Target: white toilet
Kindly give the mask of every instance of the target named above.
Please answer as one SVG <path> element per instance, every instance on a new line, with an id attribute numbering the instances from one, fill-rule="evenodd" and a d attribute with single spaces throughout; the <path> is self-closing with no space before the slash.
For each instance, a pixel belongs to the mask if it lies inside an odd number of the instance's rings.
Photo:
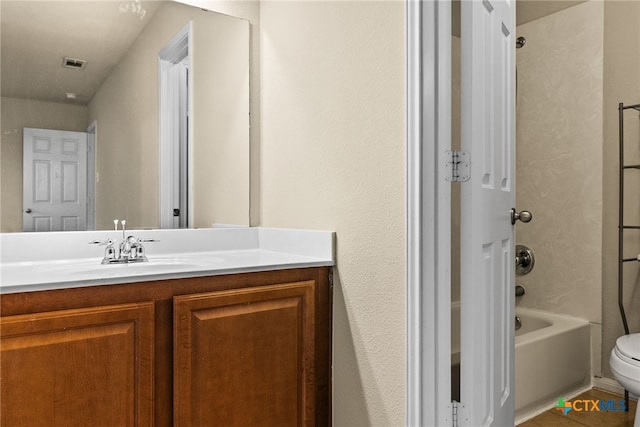
<path id="1" fill-rule="evenodd" d="M 610 366 L 617 381 L 627 390 L 636 396 L 640 396 L 640 333 L 634 333 L 636 334 L 624 335 L 617 339 L 615 348 L 612 350 L 610 358 Z M 640 403 L 636 408 L 634 427 L 640 427 Z"/>

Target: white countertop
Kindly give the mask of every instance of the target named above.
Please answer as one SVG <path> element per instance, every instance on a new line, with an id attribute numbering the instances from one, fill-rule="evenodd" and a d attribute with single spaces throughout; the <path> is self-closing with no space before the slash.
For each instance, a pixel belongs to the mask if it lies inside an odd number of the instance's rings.
<path id="1" fill-rule="evenodd" d="M 0 234 L 0 294 L 10 293 L 147 281 L 309 267 L 334 266 L 333 246 L 334 236 L 332 232 L 262 228 L 234 228 L 228 229 L 162 230 L 128 231 L 127 235 L 160 239 L 158 243 L 146 243 L 145 247 L 149 263 L 100 265 L 105 246 L 89 246 L 89 240 L 112 238 L 118 243 L 122 235 L 112 231 L 50 233 L 13 233 Z"/>

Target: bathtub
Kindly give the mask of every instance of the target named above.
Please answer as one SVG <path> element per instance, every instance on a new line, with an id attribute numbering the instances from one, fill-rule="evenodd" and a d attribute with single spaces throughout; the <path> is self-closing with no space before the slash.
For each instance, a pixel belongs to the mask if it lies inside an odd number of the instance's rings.
<path id="1" fill-rule="evenodd" d="M 515 334 L 515 394 L 516 424 L 554 405 L 560 397 L 569 398 L 586 388 L 591 383 L 590 354 L 590 327 L 587 320 L 531 309 L 516 307 L 516 314 L 521 320 L 522 326 Z M 452 303 L 452 399 L 459 400 L 459 303 Z"/>

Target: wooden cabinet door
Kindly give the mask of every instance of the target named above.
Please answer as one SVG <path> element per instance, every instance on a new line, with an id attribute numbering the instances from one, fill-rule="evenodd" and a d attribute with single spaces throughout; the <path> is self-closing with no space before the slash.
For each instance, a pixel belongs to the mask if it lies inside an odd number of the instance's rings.
<path id="1" fill-rule="evenodd" d="M 309 426 L 314 424 L 315 398 L 314 356 L 315 338 L 315 280 L 293 283 L 174 297 L 174 425 L 186 427 L 197 426 Z"/>
<path id="2" fill-rule="evenodd" d="M 106 426 L 153 426 L 153 375 L 154 303 L 148 302 L 56 311 L 0 317 L 0 410 L 2 426 L 63 426 L 67 427 Z"/>

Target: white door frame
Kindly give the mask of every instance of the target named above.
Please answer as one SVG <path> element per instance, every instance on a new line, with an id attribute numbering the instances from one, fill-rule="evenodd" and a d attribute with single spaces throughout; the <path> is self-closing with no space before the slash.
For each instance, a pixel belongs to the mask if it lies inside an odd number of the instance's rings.
<path id="1" fill-rule="evenodd" d="M 450 184 L 445 179 L 445 151 L 450 148 L 451 116 L 451 0 L 425 1 L 406 0 L 405 5 L 406 18 L 407 80 L 406 94 L 407 104 L 406 141 L 407 265 L 406 277 L 407 283 L 406 303 L 407 317 L 407 376 L 406 421 L 409 426 L 451 425 L 451 353 L 450 226 L 451 217 Z"/>
<path id="2" fill-rule="evenodd" d="M 193 224 L 193 180 L 191 167 L 193 152 L 193 120 L 187 120 L 185 115 L 180 113 L 185 93 L 181 89 L 181 81 L 180 74 L 175 71 L 174 66 L 179 63 L 185 63 L 188 70 L 187 77 L 187 114 L 192 116 L 193 102 L 192 32 L 192 23 L 188 22 L 178 33 L 158 54 L 159 114 L 159 210 L 160 228 L 179 228 Z M 183 139 L 186 132 L 186 163 L 183 158 L 185 146 L 176 147 L 175 140 Z M 173 211 L 179 205 L 181 209 L 181 220 L 173 216 Z M 185 178 L 188 184 L 183 187 L 176 186 L 176 182 L 184 182 Z"/>
<path id="3" fill-rule="evenodd" d="M 407 244 L 406 299 L 407 321 L 407 366 L 406 423 L 410 426 L 452 425 L 450 352 L 451 348 L 451 291 L 450 286 L 451 210 L 450 183 L 444 179 L 447 160 L 445 153 L 451 146 L 451 0 L 418 1 L 406 0 L 407 85 L 406 89 L 407 109 L 406 138 Z M 480 392 L 474 387 L 471 401 L 482 400 L 485 386 Z M 482 414 L 478 411 L 472 412 L 471 422 L 475 422 Z M 511 326 L 507 319 L 504 327 Z"/>
<path id="4" fill-rule="evenodd" d="M 97 128 L 97 121 L 93 121 L 86 130 L 87 134 L 87 226 L 86 230 L 96 230 L 96 224 L 96 162 Z"/>

